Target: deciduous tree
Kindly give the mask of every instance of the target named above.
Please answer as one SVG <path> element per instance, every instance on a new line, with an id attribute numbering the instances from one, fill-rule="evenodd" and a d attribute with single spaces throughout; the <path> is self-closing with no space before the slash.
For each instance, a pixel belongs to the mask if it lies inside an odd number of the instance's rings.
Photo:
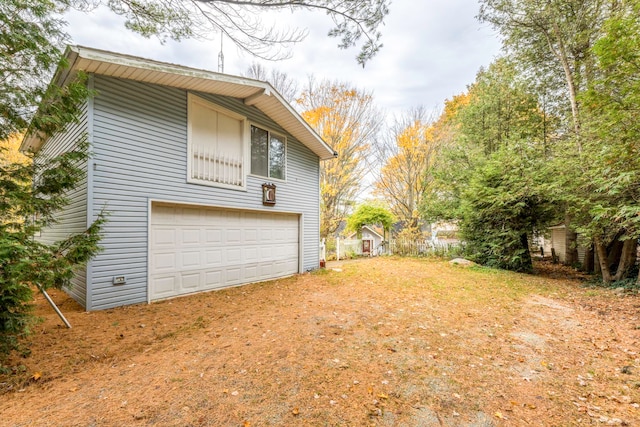
<path id="1" fill-rule="evenodd" d="M 318 84 L 311 78 L 298 103 L 304 111 L 302 115 L 323 139 L 338 153 L 337 158 L 323 162 L 321 166 L 320 182 L 321 186 L 321 236 L 326 237 L 333 234 L 354 204 L 356 197 L 363 189 L 363 181 L 367 172 L 366 161 L 367 151 L 377 135 L 381 122 L 381 115 L 374 105 L 371 93 L 361 91 L 346 83 L 324 81 Z"/>
<path id="2" fill-rule="evenodd" d="M 395 121 L 391 128 L 389 137 L 379 140 L 376 146 L 382 164 L 377 178 L 374 184 L 375 188 L 375 193 L 388 203 L 395 217 L 402 222 L 405 228 L 418 229 L 420 225 L 419 207 L 426 192 L 430 175 L 428 170 L 433 162 L 433 157 L 437 147 L 434 132 L 433 121 L 424 108 L 417 108 L 407 112 Z"/>
<path id="3" fill-rule="evenodd" d="M 359 233 L 363 226 L 368 225 L 381 225 L 386 235 L 389 232 L 395 219 L 392 213 L 382 204 L 378 202 L 367 202 L 359 205 L 355 211 L 347 219 L 347 230 Z"/>
<path id="4" fill-rule="evenodd" d="M 573 131 L 578 138 L 580 131 L 580 116 L 578 94 L 585 89 L 593 73 L 594 60 L 591 49 L 600 32 L 601 27 L 610 7 L 611 2 L 604 0 L 482 0 L 479 16 L 480 21 L 491 23 L 503 37 L 504 48 L 522 67 L 523 73 L 540 83 L 544 81 L 549 91 L 562 90 L 570 107 Z M 564 90 L 558 86 L 561 81 L 564 86 Z"/>
<path id="5" fill-rule="evenodd" d="M 324 13 L 330 17 L 334 24 L 328 35 L 339 39 L 339 48 L 361 47 L 356 60 L 363 65 L 375 55 L 382 46 L 379 28 L 388 13 L 389 0 L 188 0 L 182 1 L 164 0 L 89 0 L 89 4 L 104 4 L 117 14 L 126 18 L 126 27 L 145 36 L 179 39 L 194 37 L 206 38 L 220 31 L 240 49 L 262 59 L 280 59 L 289 55 L 289 47 L 305 38 L 306 29 L 288 28 L 278 24 L 265 24 L 266 12 L 292 12 L 308 10 Z M 72 5 L 84 7 L 87 3 L 81 0 L 71 0 Z"/>
<path id="6" fill-rule="evenodd" d="M 12 134 L 7 139 L 0 141 L 0 153 L 2 153 L 0 157 L 0 162 L 5 165 L 12 164 L 25 164 L 23 165 L 31 164 L 31 158 L 19 151 L 19 148 L 23 139 L 23 134 Z"/>

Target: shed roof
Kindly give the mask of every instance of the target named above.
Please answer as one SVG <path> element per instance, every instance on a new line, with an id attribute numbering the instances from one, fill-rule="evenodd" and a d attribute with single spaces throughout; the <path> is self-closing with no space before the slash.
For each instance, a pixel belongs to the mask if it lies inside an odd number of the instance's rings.
<path id="1" fill-rule="evenodd" d="M 379 229 L 380 228 L 376 229 L 378 227 L 373 226 L 365 225 L 360 229 L 362 230 L 366 229 L 373 234 L 374 234 L 381 239 L 384 239 L 384 231 Z M 356 234 L 357 234 L 357 232 L 353 232 L 348 235 L 348 236 L 352 236 Z"/>
<path id="2" fill-rule="evenodd" d="M 269 83 L 248 78 L 219 73 L 122 54 L 80 46 L 68 46 L 64 55 L 68 63 L 68 67 L 59 67 L 53 79 L 54 84 L 64 86 L 73 80 L 79 71 L 149 83 L 241 99 L 247 105 L 256 107 L 311 150 L 323 160 L 334 158 L 337 154 Z M 27 135 L 21 146 L 21 150 L 37 151 L 44 141 L 36 135 Z"/>

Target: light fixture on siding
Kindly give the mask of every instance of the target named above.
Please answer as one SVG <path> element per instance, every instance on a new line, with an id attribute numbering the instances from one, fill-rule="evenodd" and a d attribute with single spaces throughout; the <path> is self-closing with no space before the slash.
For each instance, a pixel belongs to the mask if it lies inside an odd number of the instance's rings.
<path id="1" fill-rule="evenodd" d="M 276 205 L 276 185 L 272 183 L 263 183 L 262 185 L 263 205 Z"/>

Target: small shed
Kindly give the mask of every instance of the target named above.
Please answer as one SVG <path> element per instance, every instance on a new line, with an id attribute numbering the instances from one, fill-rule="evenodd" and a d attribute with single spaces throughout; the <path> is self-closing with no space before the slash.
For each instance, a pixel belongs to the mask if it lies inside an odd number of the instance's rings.
<path id="1" fill-rule="evenodd" d="M 549 228 L 550 233 L 551 247 L 554 251 L 557 258 L 559 262 L 564 263 L 566 262 L 567 243 L 566 242 L 566 226 L 563 224 L 555 226 Z M 578 253 L 578 261 L 583 264 L 586 252 L 586 248 L 582 245 L 578 245 L 577 249 Z"/>
<path id="2" fill-rule="evenodd" d="M 374 226 L 363 226 L 360 231 L 362 244 L 361 246 L 362 250 L 362 255 L 367 255 L 371 256 L 379 253 L 379 251 L 382 247 L 382 243 L 384 242 L 383 230 L 379 229 Z M 354 232 L 346 237 L 349 239 L 354 239 L 358 233 Z"/>

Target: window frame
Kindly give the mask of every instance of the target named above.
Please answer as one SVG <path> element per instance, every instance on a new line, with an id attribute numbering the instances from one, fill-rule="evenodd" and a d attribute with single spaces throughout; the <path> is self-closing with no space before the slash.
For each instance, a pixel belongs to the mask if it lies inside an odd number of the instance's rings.
<path id="1" fill-rule="evenodd" d="M 247 191 L 247 177 L 250 171 L 250 158 L 247 164 L 247 153 L 250 157 L 250 144 L 247 151 L 247 139 L 249 124 L 247 117 L 234 111 L 225 108 L 207 99 L 192 93 L 188 91 L 187 96 L 187 160 L 186 181 L 187 183 L 227 189 Z M 200 179 L 192 177 L 193 157 L 193 148 L 194 144 L 192 139 L 193 133 L 193 114 L 194 104 L 227 116 L 240 122 L 240 157 L 243 163 L 242 168 L 243 173 L 241 175 L 242 185 L 236 185 Z M 250 143 L 250 133 L 249 135 L 249 145 Z M 247 169 L 248 164 L 249 172 Z"/>
<path id="2" fill-rule="evenodd" d="M 249 159 L 249 176 L 280 182 L 287 182 L 288 170 L 287 163 L 288 165 L 288 136 L 283 132 L 275 131 L 270 127 L 252 122 L 248 124 L 248 146 L 247 155 Z M 273 134 L 284 143 L 283 178 L 277 178 L 269 176 L 266 176 L 254 173 L 251 169 L 252 165 L 251 150 L 252 152 L 252 133 L 251 128 L 254 127 L 267 132 L 268 135 L 267 167 L 268 175 L 271 171 L 270 164 L 270 153 L 271 135 Z"/>

